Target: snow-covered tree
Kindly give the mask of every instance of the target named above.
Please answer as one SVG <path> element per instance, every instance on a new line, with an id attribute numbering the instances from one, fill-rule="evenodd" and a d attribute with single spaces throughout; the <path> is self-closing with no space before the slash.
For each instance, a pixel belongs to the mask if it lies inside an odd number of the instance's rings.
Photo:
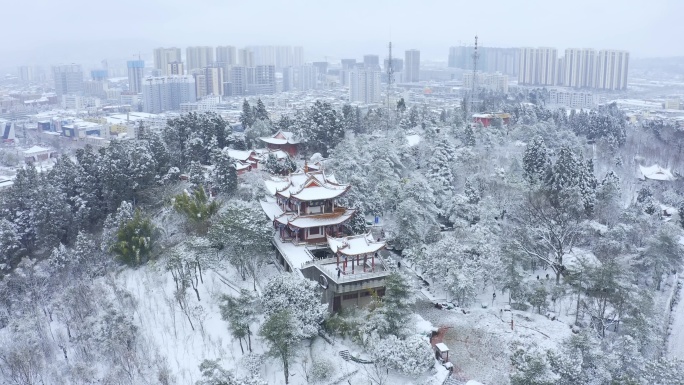
<path id="1" fill-rule="evenodd" d="M 231 200 L 225 205 L 224 210 L 216 219 L 209 232 L 209 238 L 214 245 L 225 252 L 232 264 L 236 266 L 241 273 L 243 279 L 246 279 L 247 270 L 251 271 L 256 286 L 256 276 L 259 267 L 270 252 L 273 231 L 262 211 L 255 203 L 248 203 L 243 201 Z"/>
<path id="2" fill-rule="evenodd" d="M 249 325 L 255 321 L 256 309 L 255 310 L 256 299 L 252 293 L 243 289 L 238 297 L 234 297 L 227 295 L 222 295 L 220 307 L 222 319 L 228 323 L 232 335 L 239 340 L 242 353 L 244 353 L 242 342 L 245 338 L 248 342 L 248 350 L 252 352 L 251 338 L 252 332 Z"/>
<path id="3" fill-rule="evenodd" d="M 136 210 L 132 220 L 129 221 L 117 230 L 117 239 L 111 249 L 118 257 L 121 262 L 133 266 L 137 266 L 146 262 L 151 257 L 151 253 L 154 246 L 154 226 L 148 218 L 144 218 L 140 210 Z"/>
<path id="4" fill-rule="evenodd" d="M 402 339 L 394 335 L 390 335 L 381 339 L 374 338 L 368 343 L 371 347 L 371 354 L 376 361 L 383 366 L 389 368 L 396 370 L 403 374 L 416 377 L 423 374 L 435 365 L 435 360 L 433 351 L 430 344 L 425 337 L 417 335 L 412 335 Z"/>
<path id="5" fill-rule="evenodd" d="M 283 365 L 284 371 L 285 383 L 289 384 L 289 368 L 290 362 L 295 353 L 294 346 L 299 340 L 300 335 L 296 328 L 297 320 L 292 314 L 292 310 L 285 308 L 280 308 L 278 311 L 269 313 L 260 330 L 260 334 L 266 341 L 269 346 L 268 354 L 273 357 L 280 359 Z"/>
<path id="6" fill-rule="evenodd" d="M 294 274 L 283 274 L 272 279 L 265 287 L 262 296 L 262 301 L 264 308 L 264 312 L 268 317 L 288 310 L 289 323 L 288 328 L 292 329 L 290 333 L 293 338 L 300 339 L 310 338 L 317 335 L 320 325 L 327 310 L 327 306 L 321 303 L 316 282 L 299 277 Z"/>
<path id="7" fill-rule="evenodd" d="M 533 138 L 531 142 L 527 144 L 523 158 L 523 164 L 524 176 L 527 181 L 532 184 L 536 184 L 544 180 L 545 173 L 550 165 L 550 161 L 548 151 L 542 137 L 538 135 Z"/>
<path id="8" fill-rule="evenodd" d="M 175 196 L 173 200 L 173 208 L 179 213 L 185 216 L 187 225 L 189 231 L 194 231 L 202 235 L 207 233 L 209 226 L 209 221 L 218 211 L 220 207 L 219 201 L 213 199 L 207 195 L 203 187 L 199 187 L 191 193 L 184 192 Z"/>

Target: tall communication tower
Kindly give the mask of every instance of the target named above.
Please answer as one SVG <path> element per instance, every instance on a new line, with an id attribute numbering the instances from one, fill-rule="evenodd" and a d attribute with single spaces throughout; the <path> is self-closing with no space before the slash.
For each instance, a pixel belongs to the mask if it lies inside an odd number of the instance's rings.
<path id="1" fill-rule="evenodd" d="M 389 56 L 387 70 L 388 81 L 387 92 L 387 129 L 389 130 L 391 127 L 391 119 L 392 113 L 391 98 L 391 94 L 393 79 L 393 72 L 394 74 L 392 55 L 392 44 L 393 43 L 389 42 Z"/>
<path id="2" fill-rule="evenodd" d="M 473 76 L 472 83 L 471 98 L 470 102 L 471 116 L 475 110 L 474 108 L 476 91 L 477 87 L 477 64 L 479 56 L 478 49 L 478 37 L 476 34 L 475 39 L 473 58 Z"/>

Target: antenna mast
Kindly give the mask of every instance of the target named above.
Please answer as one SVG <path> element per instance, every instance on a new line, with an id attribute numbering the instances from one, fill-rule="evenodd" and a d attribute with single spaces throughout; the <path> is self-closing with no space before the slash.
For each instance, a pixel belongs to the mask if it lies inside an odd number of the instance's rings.
<path id="1" fill-rule="evenodd" d="M 391 126 L 391 116 L 392 112 L 391 101 L 390 96 L 392 87 L 393 77 L 394 69 L 393 71 L 392 48 L 392 44 L 390 40 L 389 45 L 389 56 L 387 70 L 388 81 L 387 96 L 387 109 L 388 107 L 387 116 L 387 129 L 389 130 Z"/>
<path id="2" fill-rule="evenodd" d="M 475 36 L 475 41 L 473 57 L 473 77 L 472 81 L 471 100 L 471 115 L 474 113 L 475 109 L 474 110 L 475 97 L 477 78 L 477 64 L 479 55 L 478 50 L 478 35 Z"/>

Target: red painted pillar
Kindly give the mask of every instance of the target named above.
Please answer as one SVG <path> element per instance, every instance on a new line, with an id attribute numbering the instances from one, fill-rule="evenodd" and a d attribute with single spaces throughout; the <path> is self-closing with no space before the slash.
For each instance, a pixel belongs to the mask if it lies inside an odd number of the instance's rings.
<path id="1" fill-rule="evenodd" d="M 374 272 L 374 255 L 376 254 L 373 254 L 372 257 L 372 272 Z"/>

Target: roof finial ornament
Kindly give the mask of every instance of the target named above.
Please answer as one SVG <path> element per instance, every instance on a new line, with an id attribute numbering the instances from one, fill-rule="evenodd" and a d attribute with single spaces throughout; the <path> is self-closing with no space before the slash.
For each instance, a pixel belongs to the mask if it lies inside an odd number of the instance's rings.
<path id="1" fill-rule="evenodd" d="M 307 160 L 305 160 L 304 167 L 304 173 L 307 174 L 308 172 L 308 164 Z"/>

